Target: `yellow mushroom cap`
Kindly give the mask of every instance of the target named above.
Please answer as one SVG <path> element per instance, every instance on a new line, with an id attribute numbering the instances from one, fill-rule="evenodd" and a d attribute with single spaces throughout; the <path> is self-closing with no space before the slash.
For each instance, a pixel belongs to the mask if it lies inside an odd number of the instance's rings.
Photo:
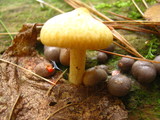
<path id="1" fill-rule="evenodd" d="M 54 46 L 67 48 L 92 49 L 101 49 L 105 48 L 112 43 L 113 37 L 112 33 L 111 32 L 108 27 L 99 21 L 93 18 L 90 14 L 88 10 L 84 8 L 78 8 L 70 12 L 58 15 L 50 19 L 46 22 L 42 28 L 40 35 L 41 42 L 46 45 L 49 46 Z"/>

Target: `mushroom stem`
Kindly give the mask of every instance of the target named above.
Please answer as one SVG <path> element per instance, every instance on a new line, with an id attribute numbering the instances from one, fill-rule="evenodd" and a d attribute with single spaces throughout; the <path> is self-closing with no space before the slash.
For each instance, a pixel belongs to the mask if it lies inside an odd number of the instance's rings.
<path id="1" fill-rule="evenodd" d="M 81 84 L 82 82 L 83 72 L 84 74 L 85 68 L 86 54 L 86 50 L 78 49 L 70 49 L 70 68 L 69 81 L 74 84 L 77 85 Z"/>

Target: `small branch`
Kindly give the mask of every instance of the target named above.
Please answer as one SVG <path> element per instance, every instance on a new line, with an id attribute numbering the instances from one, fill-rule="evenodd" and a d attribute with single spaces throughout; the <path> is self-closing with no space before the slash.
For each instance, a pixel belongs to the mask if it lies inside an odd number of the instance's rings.
<path id="1" fill-rule="evenodd" d="M 135 2 L 136 1 L 132 0 L 132 2 L 139 12 L 143 17 L 144 15 L 144 14 Z"/>
<path id="2" fill-rule="evenodd" d="M 114 55 L 122 57 L 125 57 L 137 60 L 145 61 L 153 63 L 157 63 L 160 64 L 160 62 L 158 61 L 151 60 L 145 59 L 134 57 L 129 56 L 116 53 L 102 50 L 97 50 L 97 51 L 105 53 Z"/>
<path id="3" fill-rule="evenodd" d="M 57 84 L 57 83 L 63 76 L 67 70 L 67 69 L 62 73 L 61 73 L 55 81 L 54 83 Z M 49 95 L 50 94 L 53 87 L 52 85 L 48 90 L 46 94 L 48 97 Z"/>
<path id="4" fill-rule="evenodd" d="M 30 73 L 43 80 L 53 85 L 54 85 L 56 84 L 47 79 L 29 70 L 18 65 L 14 63 L 8 61 L 0 58 L 0 61 L 7 63 L 8 63 L 21 69 Z"/>
<path id="5" fill-rule="evenodd" d="M 45 2 L 42 0 L 36 0 L 36 1 L 48 6 L 57 11 L 60 13 L 64 13 L 64 11 L 63 11 L 58 8 L 54 6 L 49 4 L 50 3 Z"/>
<path id="6" fill-rule="evenodd" d="M 9 31 L 1 19 L 0 21 L 1 25 L 2 25 L 8 34 L 11 39 L 12 41 L 13 39 L 13 38 Z"/>
<path id="7" fill-rule="evenodd" d="M 12 120 L 13 112 L 15 107 L 18 102 L 19 99 L 21 95 L 20 92 L 15 101 L 15 102 L 12 107 L 9 115 L 9 119 L 7 120 Z"/>

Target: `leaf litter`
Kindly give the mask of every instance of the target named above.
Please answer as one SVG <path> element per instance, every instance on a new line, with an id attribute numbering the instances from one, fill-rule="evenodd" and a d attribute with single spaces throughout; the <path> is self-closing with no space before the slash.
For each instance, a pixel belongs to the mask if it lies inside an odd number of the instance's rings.
<path id="1" fill-rule="evenodd" d="M 20 31 L 15 37 L 13 41 L 11 46 L 5 51 L 1 58 L 9 62 L 5 62 L 1 61 L 0 64 L 0 118 L 1 120 L 8 119 L 15 120 L 13 119 L 22 120 L 69 120 L 84 120 L 88 119 L 93 120 L 126 120 L 128 117 L 128 113 L 123 104 L 121 100 L 116 97 L 111 96 L 107 91 L 106 82 L 93 87 L 89 88 L 82 86 L 76 86 L 72 84 L 60 76 L 65 73 L 57 72 L 55 76 L 48 78 L 51 81 L 55 81 L 56 85 L 51 84 L 47 82 L 36 76 L 30 72 L 24 70 L 14 65 L 9 63 L 10 62 L 31 71 L 34 72 L 34 68 L 38 63 L 46 61 L 44 57 L 38 54 L 35 48 L 37 41 L 37 37 L 40 31 L 36 29 L 36 24 L 25 24 Z"/>

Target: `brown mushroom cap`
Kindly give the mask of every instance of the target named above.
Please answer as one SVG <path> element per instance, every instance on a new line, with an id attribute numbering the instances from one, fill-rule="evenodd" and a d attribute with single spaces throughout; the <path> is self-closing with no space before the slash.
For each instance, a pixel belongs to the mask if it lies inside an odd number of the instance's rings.
<path id="1" fill-rule="evenodd" d="M 93 86 L 99 83 L 100 82 L 101 82 L 106 80 L 108 76 L 105 70 L 102 69 L 97 67 L 93 67 L 91 68 L 90 68 L 84 72 L 83 80 L 83 84 L 86 86 Z"/>
<path id="2" fill-rule="evenodd" d="M 48 67 L 52 68 L 52 65 L 50 63 L 46 62 L 42 62 L 38 64 L 37 64 L 35 68 L 35 73 L 43 77 L 48 77 L 54 74 L 54 70 L 52 71 L 48 71 L 47 68 Z"/>
<path id="3" fill-rule="evenodd" d="M 130 91 L 131 85 L 131 79 L 121 74 L 117 74 L 119 75 L 115 75 L 111 77 L 108 81 L 108 90 L 112 95 L 117 96 L 124 96 Z"/>
<path id="4" fill-rule="evenodd" d="M 60 50 L 60 48 L 56 47 L 44 46 L 44 55 L 47 60 L 51 60 L 57 62 L 59 62 Z"/>
<path id="5" fill-rule="evenodd" d="M 118 62 L 118 66 L 121 70 L 121 71 L 125 72 L 129 72 L 130 71 L 133 64 L 134 64 L 135 60 L 130 58 L 122 57 Z"/>
<path id="6" fill-rule="evenodd" d="M 152 63 L 144 61 L 136 61 L 133 65 L 131 70 L 132 74 L 139 82 L 144 83 L 149 83 L 153 81 L 156 77 L 156 69 Z"/>
<path id="7" fill-rule="evenodd" d="M 97 55 L 97 61 L 101 63 L 105 63 L 108 59 L 108 58 L 107 54 L 102 52 L 98 52 Z"/>
<path id="8" fill-rule="evenodd" d="M 60 62 L 62 65 L 69 66 L 70 60 L 70 50 L 66 48 L 62 48 L 60 52 L 60 59 L 59 57 L 60 61 Z"/>

